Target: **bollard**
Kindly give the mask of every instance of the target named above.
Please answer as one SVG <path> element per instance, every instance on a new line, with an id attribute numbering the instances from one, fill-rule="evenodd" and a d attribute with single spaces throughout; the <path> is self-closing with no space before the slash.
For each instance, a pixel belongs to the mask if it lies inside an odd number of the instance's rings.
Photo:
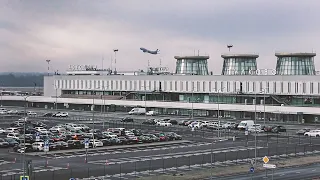
<path id="1" fill-rule="evenodd" d="M 67 163 L 67 169 L 69 169 L 69 163 Z"/>
<path id="2" fill-rule="evenodd" d="M 233 141 L 237 140 L 236 139 L 235 135 L 234 137 L 233 135 Z"/>
<path id="3" fill-rule="evenodd" d="M 14 158 L 14 163 L 16 163 L 16 158 Z"/>

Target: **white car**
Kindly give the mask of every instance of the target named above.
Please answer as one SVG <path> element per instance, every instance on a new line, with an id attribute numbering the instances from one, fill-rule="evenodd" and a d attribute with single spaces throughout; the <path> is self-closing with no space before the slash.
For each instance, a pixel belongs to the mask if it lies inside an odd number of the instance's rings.
<path id="1" fill-rule="evenodd" d="M 229 128 L 235 127 L 233 126 L 237 123 L 233 122 L 227 122 L 221 126 L 226 129 L 231 129 Z"/>
<path id="2" fill-rule="evenodd" d="M 188 125 L 189 128 L 198 128 L 199 129 L 203 127 L 203 124 L 200 122 L 194 122 Z"/>
<path id="3" fill-rule="evenodd" d="M 24 118 L 19 118 L 18 121 L 24 122 L 28 121 L 28 118 L 26 117 L 22 117 Z"/>
<path id="4" fill-rule="evenodd" d="M 160 126 L 172 126 L 172 124 L 168 122 L 162 121 L 157 122 L 157 125 Z"/>
<path id="5" fill-rule="evenodd" d="M 2 128 L 0 128 L 0 134 L 5 134 L 6 132 L 6 130 Z"/>
<path id="6" fill-rule="evenodd" d="M 93 144 L 94 147 L 102 147 L 103 145 L 103 144 L 100 140 L 94 139 L 95 140 L 91 139 L 90 139 L 89 143 L 92 144 Z"/>
<path id="7" fill-rule="evenodd" d="M 59 112 L 53 116 L 57 117 L 68 117 L 68 113 L 66 112 Z"/>
<path id="8" fill-rule="evenodd" d="M 18 111 L 16 110 L 10 110 L 6 112 L 9 114 L 18 114 Z"/>
<path id="9" fill-rule="evenodd" d="M 20 134 L 18 133 L 8 133 L 7 136 L 7 138 L 11 138 L 14 139 L 19 140 Z"/>
<path id="10" fill-rule="evenodd" d="M 37 114 L 37 113 L 32 111 L 28 111 L 27 114 L 27 115 L 32 116 L 36 116 Z"/>
<path id="11" fill-rule="evenodd" d="M 43 151 L 44 149 L 44 142 L 34 142 L 32 145 L 33 150 L 39 151 Z"/>
<path id="12" fill-rule="evenodd" d="M 157 115 L 157 112 L 153 111 L 150 111 L 146 112 L 146 115 L 149 116 L 153 116 Z"/>
<path id="13" fill-rule="evenodd" d="M 1 109 L 0 114 L 4 115 L 8 113 L 8 111 L 6 110 L 2 110 Z"/>
<path id="14" fill-rule="evenodd" d="M 41 132 L 47 131 L 48 130 L 43 127 L 35 127 L 35 130 Z"/>
<path id="15" fill-rule="evenodd" d="M 248 127 L 248 131 L 251 132 L 258 132 L 256 133 L 264 132 L 264 130 L 262 130 L 262 126 L 259 124 L 255 124 L 253 125 Z"/>
<path id="16" fill-rule="evenodd" d="M 223 127 L 221 123 L 219 125 L 219 122 L 212 122 L 208 124 L 207 127 L 207 128 L 212 129 L 223 129 Z"/>
<path id="17" fill-rule="evenodd" d="M 66 129 L 64 127 L 60 126 L 55 126 L 49 129 L 50 132 L 57 132 L 61 133 L 62 132 L 66 132 Z"/>
<path id="18" fill-rule="evenodd" d="M 320 130 L 312 130 L 303 134 L 306 136 L 313 137 L 320 137 Z"/>
<path id="19" fill-rule="evenodd" d="M 6 134 L 11 133 L 19 132 L 19 129 L 17 128 L 7 128 L 6 130 L 5 128 L 5 133 L 8 133 Z"/>
<path id="20" fill-rule="evenodd" d="M 203 121 L 201 122 L 203 127 L 207 127 L 208 123 L 209 124 L 211 123 L 208 121 Z"/>
<path id="21" fill-rule="evenodd" d="M 101 133 L 104 134 L 102 135 L 112 138 L 114 138 L 119 137 L 117 135 L 113 133 L 108 131 L 105 131 Z"/>

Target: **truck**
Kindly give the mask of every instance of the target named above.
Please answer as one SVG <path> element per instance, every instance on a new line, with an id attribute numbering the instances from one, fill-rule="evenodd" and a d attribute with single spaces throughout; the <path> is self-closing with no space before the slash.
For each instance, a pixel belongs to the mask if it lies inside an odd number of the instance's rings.
<path id="1" fill-rule="evenodd" d="M 133 108 L 132 110 L 127 113 L 130 115 L 142 115 L 146 113 L 146 109 L 144 108 Z"/>

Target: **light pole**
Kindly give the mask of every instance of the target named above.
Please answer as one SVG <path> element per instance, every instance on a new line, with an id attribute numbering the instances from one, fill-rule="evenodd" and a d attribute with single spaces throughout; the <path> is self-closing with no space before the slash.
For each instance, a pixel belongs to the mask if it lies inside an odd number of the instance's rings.
<path id="1" fill-rule="evenodd" d="M 257 152 L 257 128 L 256 130 L 257 127 L 256 126 L 257 122 L 256 124 L 257 116 L 257 112 L 256 108 L 257 100 L 257 93 L 255 93 L 255 109 L 254 107 L 255 111 L 255 116 L 254 114 L 255 120 L 254 122 L 255 126 L 255 156 L 254 163 L 254 167 L 256 167 Z"/>
<path id="2" fill-rule="evenodd" d="M 57 91 L 58 89 L 56 84 L 54 85 L 55 87 L 55 109 L 57 112 L 57 104 L 58 106 L 57 101 Z"/>
<path id="3" fill-rule="evenodd" d="M 48 70 L 47 74 L 48 72 L 48 77 L 50 73 L 49 69 L 50 71 L 50 61 L 52 60 L 47 59 L 46 61 L 48 65 L 47 70 Z"/>
<path id="4" fill-rule="evenodd" d="M 147 89 L 146 91 L 147 86 L 143 86 L 144 88 L 144 101 L 145 111 L 147 111 L 147 101 L 146 103 L 147 99 Z M 147 120 L 147 115 L 145 112 L 145 120 Z"/>
<path id="5" fill-rule="evenodd" d="M 193 105 L 194 101 L 194 89 L 192 89 L 191 103 L 192 107 L 191 116 L 191 120 L 195 119 L 194 118 L 194 103 Z"/>
<path id="6" fill-rule="evenodd" d="M 218 112 L 217 111 L 218 114 L 218 137 L 220 140 L 220 91 L 221 93 L 224 88 L 225 87 L 223 87 L 220 89 L 218 89 L 218 100 L 217 98 L 218 105 L 217 103 L 218 108 L 217 106 Z"/>
<path id="7" fill-rule="evenodd" d="M 112 50 L 114 51 L 115 55 L 115 69 L 114 73 L 117 74 L 116 65 L 116 53 L 120 50 L 117 49 Z"/>
<path id="8" fill-rule="evenodd" d="M 23 135 L 24 133 L 23 138 L 23 146 L 24 144 L 23 148 L 24 146 L 23 156 L 22 165 L 23 173 L 23 177 L 25 177 L 25 160 L 26 144 L 26 140 L 25 136 L 26 132 L 26 128 L 27 114 L 27 98 L 30 96 L 25 96 L 24 99 L 25 104 L 24 111 L 25 118 L 24 119 L 24 128 L 23 128 L 24 130 Z"/>

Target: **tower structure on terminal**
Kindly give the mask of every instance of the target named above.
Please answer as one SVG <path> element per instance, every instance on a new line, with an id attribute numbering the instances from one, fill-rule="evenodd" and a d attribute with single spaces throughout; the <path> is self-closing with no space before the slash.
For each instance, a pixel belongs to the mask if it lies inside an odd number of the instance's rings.
<path id="1" fill-rule="evenodd" d="M 221 56 L 224 60 L 222 70 L 222 75 L 252 75 L 256 73 L 257 68 L 257 64 L 256 59 L 260 56 L 256 54 L 222 54 Z"/>
<path id="2" fill-rule="evenodd" d="M 176 69 L 175 73 L 177 74 L 188 75 L 208 75 L 208 65 L 207 61 L 209 58 L 209 56 L 174 56 L 174 57 L 176 60 Z"/>
<path id="3" fill-rule="evenodd" d="M 274 53 L 277 58 L 276 71 L 276 75 L 316 75 L 314 63 L 314 58 L 316 55 L 316 53 Z"/>

